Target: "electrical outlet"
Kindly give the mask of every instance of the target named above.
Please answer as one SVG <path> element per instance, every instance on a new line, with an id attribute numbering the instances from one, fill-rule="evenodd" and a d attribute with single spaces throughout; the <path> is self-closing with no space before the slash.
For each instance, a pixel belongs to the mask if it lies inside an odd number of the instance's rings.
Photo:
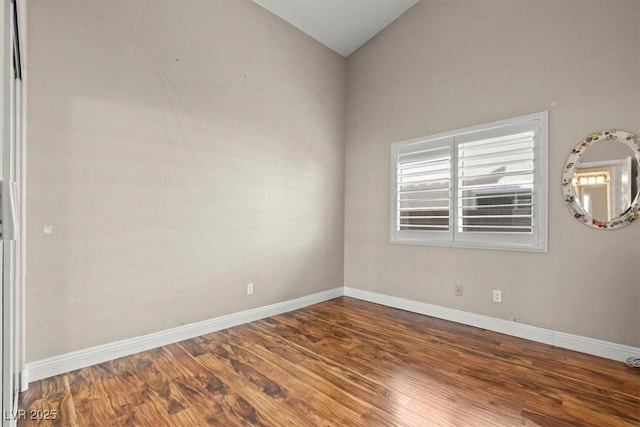
<path id="1" fill-rule="evenodd" d="M 462 296 L 463 294 L 463 285 L 459 284 L 457 285 L 455 285 L 455 296 Z"/>
<path id="2" fill-rule="evenodd" d="M 252 295 L 254 291 L 254 284 L 252 283 L 248 283 L 246 289 L 246 294 L 248 295 Z"/>
<path id="3" fill-rule="evenodd" d="M 501 291 L 499 290 L 493 290 L 493 302 L 500 303 L 501 303 Z"/>

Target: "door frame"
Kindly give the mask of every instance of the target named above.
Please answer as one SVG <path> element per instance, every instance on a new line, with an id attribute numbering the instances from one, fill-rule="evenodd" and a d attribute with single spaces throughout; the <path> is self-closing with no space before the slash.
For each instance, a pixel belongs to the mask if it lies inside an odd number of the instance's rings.
<path id="1" fill-rule="evenodd" d="M 0 50 L 2 57 L 2 126 L 1 132 L 2 142 L 2 260 L 2 427 L 14 426 L 18 417 L 17 407 L 22 365 L 22 274 L 21 270 L 22 250 L 21 226 L 22 206 L 21 182 L 22 120 L 22 67 L 20 53 L 20 38 L 18 24 L 19 0 L 3 1 L 3 35 Z"/>

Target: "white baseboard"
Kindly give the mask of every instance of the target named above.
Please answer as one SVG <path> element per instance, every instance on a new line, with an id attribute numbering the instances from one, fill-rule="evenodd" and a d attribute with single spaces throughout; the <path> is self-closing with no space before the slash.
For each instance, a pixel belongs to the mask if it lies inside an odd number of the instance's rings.
<path id="1" fill-rule="evenodd" d="M 22 372 L 21 388 L 28 389 L 28 383 L 122 357 L 189 339 L 224 329 L 284 313 L 329 300 L 343 295 L 343 287 L 326 291 L 270 305 L 215 318 L 145 335 L 93 347 L 29 363 Z"/>
<path id="2" fill-rule="evenodd" d="M 528 325 L 434 305 L 353 288 L 344 287 L 344 295 L 350 297 L 412 312 L 430 316 L 497 332 L 563 348 L 618 361 L 625 361 L 628 357 L 640 355 L 640 348 L 595 339 Z"/>
<path id="3" fill-rule="evenodd" d="M 333 289 L 283 302 L 186 325 L 142 336 L 93 347 L 29 363 L 21 373 L 21 388 L 26 391 L 28 383 L 162 346 L 189 339 L 209 333 L 291 311 L 322 302 L 344 295 L 350 297 L 408 311 L 485 329 L 538 342 L 618 361 L 625 361 L 628 357 L 640 355 L 640 348 L 590 338 L 504 320 L 411 300 L 348 287 Z"/>
<path id="4" fill-rule="evenodd" d="M 28 367 L 25 367 L 20 373 L 20 381 L 19 383 L 21 392 L 28 390 L 29 384 L 29 372 Z"/>

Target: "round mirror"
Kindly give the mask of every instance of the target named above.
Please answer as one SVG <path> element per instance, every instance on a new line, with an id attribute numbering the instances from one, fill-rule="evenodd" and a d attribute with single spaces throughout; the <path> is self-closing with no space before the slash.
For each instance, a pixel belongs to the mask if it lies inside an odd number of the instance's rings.
<path id="1" fill-rule="evenodd" d="M 629 224 L 640 216 L 639 200 L 640 196 L 640 137 L 626 131 L 610 129 L 594 133 L 585 138 L 572 150 L 564 170 L 562 186 L 565 200 L 574 217 L 586 225 L 601 229 L 618 228 Z"/>

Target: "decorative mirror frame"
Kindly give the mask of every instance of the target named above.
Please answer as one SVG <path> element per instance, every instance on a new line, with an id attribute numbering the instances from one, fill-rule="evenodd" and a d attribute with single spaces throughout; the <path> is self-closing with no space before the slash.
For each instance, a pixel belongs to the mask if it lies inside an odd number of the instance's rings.
<path id="1" fill-rule="evenodd" d="M 631 223 L 640 216 L 639 197 L 637 193 L 629 208 L 619 216 L 609 221 L 599 221 L 591 218 L 585 211 L 578 201 L 573 183 L 573 179 L 578 161 L 585 149 L 596 142 L 603 141 L 601 142 L 610 141 L 623 143 L 632 149 L 636 160 L 640 167 L 640 138 L 635 134 L 621 130 L 613 129 L 609 129 L 601 131 L 595 132 L 584 139 L 574 148 L 569 156 L 564 170 L 562 182 L 563 195 L 569 209 L 574 217 L 584 224 L 591 227 L 599 229 L 610 229 L 623 227 Z"/>

